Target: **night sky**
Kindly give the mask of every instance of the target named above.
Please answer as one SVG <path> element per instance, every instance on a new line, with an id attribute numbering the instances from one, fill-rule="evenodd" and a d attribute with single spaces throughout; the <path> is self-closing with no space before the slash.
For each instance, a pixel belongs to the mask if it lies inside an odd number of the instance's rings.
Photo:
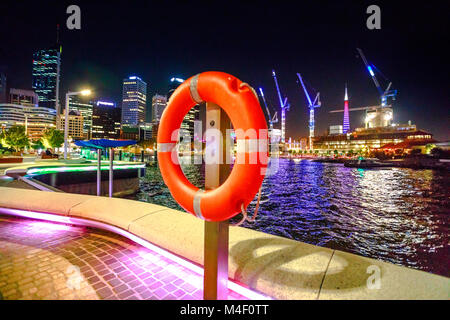
<path id="1" fill-rule="evenodd" d="M 130 75 L 139 75 L 148 85 L 148 104 L 155 93 L 166 94 L 169 79 L 174 76 L 185 78 L 203 71 L 216 70 L 227 72 L 256 87 L 262 86 L 272 107 L 279 106 L 271 71 L 275 68 L 283 95 L 287 96 L 291 106 L 287 121 L 287 135 L 296 138 L 308 135 L 308 111 L 304 94 L 297 81 L 296 73 L 300 72 L 312 93 L 320 90 L 322 107 L 316 111 L 316 135 L 325 133 L 329 125 L 342 124 L 342 114 L 330 114 L 329 110 L 343 109 L 344 85 L 348 84 L 350 108 L 379 104 L 379 95 L 355 48 L 362 48 L 368 60 L 375 65 L 400 93 L 394 103 L 394 122 L 405 123 L 410 120 L 420 128 L 432 132 L 438 140 L 450 140 L 448 44 L 449 40 L 449 5 L 447 1 L 412 2 L 408 1 L 343 1 L 273 2 L 254 1 L 240 2 L 170 2 L 152 3 L 133 1 L 45 2 L 2 1 L 0 5 L 0 65 L 8 66 L 8 79 L 10 87 L 31 88 L 32 53 L 36 50 L 53 45 L 56 39 L 56 24 L 61 24 L 60 40 L 63 46 L 62 59 L 62 92 L 88 86 L 94 90 L 97 97 L 121 102 L 122 79 Z M 367 30 L 366 25 L 366 7 L 372 3 L 381 6 L 381 30 Z M 67 30 L 66 25 L 66 7 L 71 4 L 78 4 L 81 9 L 81 30 Z M 363 126 L 363 111 L 350 112 L 351 128 Z M 382 76 L 377 76 L 383 87 L 388 84 Z"/>

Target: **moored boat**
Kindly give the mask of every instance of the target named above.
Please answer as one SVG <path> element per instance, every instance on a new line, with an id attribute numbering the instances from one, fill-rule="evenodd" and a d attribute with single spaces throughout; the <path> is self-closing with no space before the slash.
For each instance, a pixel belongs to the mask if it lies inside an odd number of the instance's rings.
<path id="1" fill-rule="evenodd" d="M 344 166 L 346 167 L 359 168 L 371 168 L 388 167 L 392 167 L 392 165 L 393 164 L 380 162 L 378 159 L 366 158 L 360 158 L 356 159 L 350 160 L 344 162 Z"/>

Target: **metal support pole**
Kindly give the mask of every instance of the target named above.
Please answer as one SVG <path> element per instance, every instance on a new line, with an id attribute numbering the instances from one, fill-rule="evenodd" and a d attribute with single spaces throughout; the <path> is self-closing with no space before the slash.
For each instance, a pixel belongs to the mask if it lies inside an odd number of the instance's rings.
<path id="1" fill-rule="evenodd" d="M 228 258 L 229 236 L 229 225 L 228 221 L 215 222 L 205 221 L 204 246 L 204 300 L 226 300 L 228 293 Z M 206 105 L 206 128 L 220 130 L 222 139 L 212 141 L 215 145 L 208 146 L 209 151 L 212 146 L 216 152 L 222 152 L 222 161 L 218 164 L 205 164 L 205 189 L 214 189 L 221 185 L 226 179 L 231 171 L 230 164 L 225 161 L 227 159 L 226 140 L 226 129 L 230 128 L 230 121 L 227 115 L 218 105 L 208 102 Z"/>
<path id="2" fill-rule="evenodd" d="M 101 149 L 97 149 L 97 158 L 98 156 L 97 163 L 97 196 L 101 196 Z"/>
<path id="3" fill-rule="evenodd" d="M 141 162 L 144 162 L 144 150 L 141 150 Z"/>
<path id="4" fill-rule="evenodd" d="M 58 48 L 57 59 L 57 68 L 56 91 L 55 107 L 56 111 L 56 129 L 59 130 L 60 128 L 60 106 L 59 95 L 60 79 L 60 75 L 61 53 L 60 48 Z"/>
<path id="5" fill-rule="evenodd" d="M 122 150 L 119 150 L 119 161 L 122 161 Z"/>
<path id="6" fill-rule="evenodd" d="M 69 122 L 69 95 L 67 92 L 66 96 L 65 107 L 65 118 L 64 137 L 64 160 L 68 159 L 67 158 L 68 146 L 68 140 Z"/>
<path id="7" fill-rule="evenodd" d="M 113 166 L 114 152 L 114 148 L 110 148 L 110 157 L 109 174 L 109 197 L 111 198 L 113 194 Z"/>

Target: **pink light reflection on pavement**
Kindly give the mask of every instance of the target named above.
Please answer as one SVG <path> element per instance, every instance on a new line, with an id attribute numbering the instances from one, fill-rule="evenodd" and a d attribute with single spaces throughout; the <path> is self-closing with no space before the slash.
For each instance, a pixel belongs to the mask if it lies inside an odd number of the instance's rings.
<path id="1" fill-rule="evenodd" d="M 203 299 L 202 289 L 203 285 L 202 268 L 195 266 L 190 270 L 188 261 L 183 264 L 178 263 L 173 260 L 170 253 L 158 252 L 142 246 L 124 237 L 108 232 L 100 230 L 27 219 L 2 218 L 0 225 L 0 242 L 18 243 L 38 249 L 49 251 L 65 259 L 70 264 L 79 267 L 87 285 L 94 290 L 99 299 Z M 229 281 L 229 299 L 260 299 L 265 297 L 234 283 Z M 48 214 L 34 213 L 33 218 L 47 219 L 53 218 L 59 222 L 68 223 L 81 223 L 80 219 L 76 219 Z M 16 215 L 24 216 L 31 213 L 17 210 Z M 0 247 L 0 257 L 8 253 L 4 248 Z M 0 292 L 2 292 L 2 269 L 0 269 Z M 197 269 L 202 269 L 200 274 Z"/>

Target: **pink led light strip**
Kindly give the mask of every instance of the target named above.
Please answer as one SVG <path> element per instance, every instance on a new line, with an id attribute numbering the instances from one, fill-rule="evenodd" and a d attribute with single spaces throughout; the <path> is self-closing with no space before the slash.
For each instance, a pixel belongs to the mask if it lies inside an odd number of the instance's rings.
<path id="1" fill-rule="evenodd" d="M 123 229 L 101 222 L 81 218 L 57 215 L 57 214 L 46 213 L 31 211 L 6 208 L 0 207 L 0 213 L 9 215 L 35 219 L 61 223 L 78 225 L 92 227 L 109 231 L 125 237 L 143 246 L 188 269 L 201 276 L 203 276 L 204 272 L 203 268 L 193 263 L 167 251 Z M 252 300 L 271 300 L 271 298 L 253 291 L 233 281 L 229 280 L 228 287 L 235 292 Z"/>

